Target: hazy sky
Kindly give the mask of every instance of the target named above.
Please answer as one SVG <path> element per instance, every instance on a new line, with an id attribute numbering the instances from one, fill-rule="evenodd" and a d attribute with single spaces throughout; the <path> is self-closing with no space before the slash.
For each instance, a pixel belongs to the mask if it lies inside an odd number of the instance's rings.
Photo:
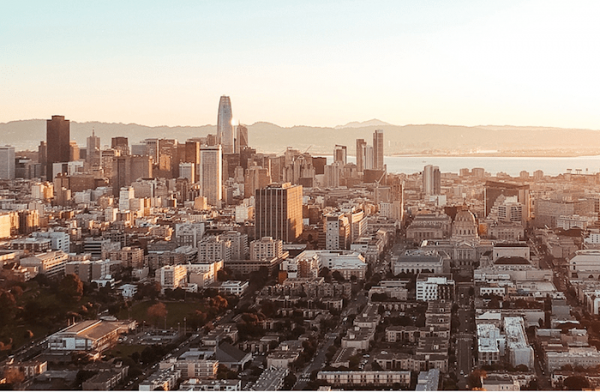
<path id="1" fill-rule="evenodd" d="M 596 1 L 383 1 L 226 1 L 26 1 L 0 0 L 0 122 L 62 114 L 75 121 L 134 122 L 149 125 L 193 125 L 216 124 L 219 96 L 230 95 L 234 118 L 248 124 L 263 120 L 286 126 L 301 125 L 330 126 L 375 118 L 395 124 L 440 123 L 462 125 L 498 124 L 535 125 L 600 129 L 600 2 Z"/>

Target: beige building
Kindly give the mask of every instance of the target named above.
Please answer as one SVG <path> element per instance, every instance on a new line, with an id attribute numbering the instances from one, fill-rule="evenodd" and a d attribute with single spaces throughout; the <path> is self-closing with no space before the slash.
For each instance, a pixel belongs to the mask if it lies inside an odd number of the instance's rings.
<path id="1" fill-rule="evenodd" d="M 286 242 L 292 242 L 302 234 L 303 230 L 302 203 L 302 186 L 286 183 L 279 185 L 270 185 L 264 188 L 257 190 L 255 194 L 255 238 L 260 238 L 269 236 L 275 239 L 280 239 Z"/>
<path id="2" fill-rule="evenodd" d="M 169 289 L 173 290 L 179 287 L 185 286 L 187 282 L 187 269 L 185 265 L 177 265 L 173 266 L 165 266 L 161 268 L 157 272 L 157 277 L 160 277 L 161 293 L 164 294 L 165 290 Z"/>
<path id="3" fill-rule="evenodd" d="M 32 267 L 36 269 L 38 273 L 44 274 L 50 278 L 64 276 L 66 264 L 68 260 L 68 255 L 62 251 L 54 251 L 20 259 L 20 266 L 28 268 Z"/>
<path id="4" fill-rule="evenodd" d="M 250 244 L 250 260 L 271 260 L 274 258 L 280 258 L 283 254 L 283 244 L 282 240 L 275 240 L 271 237 L 264 237 L 260 239 L 252 241 Z"/>

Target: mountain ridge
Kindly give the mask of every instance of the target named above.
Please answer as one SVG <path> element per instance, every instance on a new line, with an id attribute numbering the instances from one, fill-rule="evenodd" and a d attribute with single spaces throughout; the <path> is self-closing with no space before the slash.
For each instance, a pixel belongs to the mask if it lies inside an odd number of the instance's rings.
<path id="1" fill-rule="evenodd" d="M 588 155 L 592 153 L 600 154 L 600 134 L 597 130 L 535 126 L 491 125 L 469 126 L 438 124 L 410 124 L 401 126 L 392 124 L 341 128 L 298 125 L 290 127 L 284 127 L 265 121 L 261 121 L 247 126 L 249 130 L 250 145 L 258 151 L 268 153 L 281 153 L 288 147 L 293 147 L 302 151 L 309 149 L 312 154 L 322 154 L 331 155 L 336 144 L 347 145 L 350 156 L 355 154 L 355 139 L 363 138 L 371 145 L 374 129 L 384 129 L 385 155 L 422 154 L 470 154 L 480 151 L 518 152 L 537 151 L 554 151 L 578 155 Z M 85 147 L 87 138 L 94 131 L 101 139 L 102 146 L 110 145 L 110 138 L 117 136 L 127 136 L 130 143 L 137 143 L 144 139 L 156 137 L 173 138 L 183 142 L 189 138 L 205 136 L 210 133 L 216 133 L 216 125 L 208 124 L 200 126 L 149 126 L 133 123 L 108 123 L 96 121 L 80 122 L 71 121 L 71 139 L 76 141 L 81 147 Z M 46 139 L 46 119 L 33 119 L 0 123 L 0 144 L 14 145 L 17 150 L 36 150 L 40 141 Z"/>

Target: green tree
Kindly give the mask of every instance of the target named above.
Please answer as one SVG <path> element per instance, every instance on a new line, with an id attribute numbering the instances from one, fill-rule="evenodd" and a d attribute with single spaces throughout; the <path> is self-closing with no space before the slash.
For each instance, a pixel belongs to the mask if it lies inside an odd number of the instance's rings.
<path id="1" fill-rule="evenodd" d="M 59 285 L 59 294 L 61 298 L 67 301 L 77 302 L 82 299 L 83 293 L 83 284 L 77 275 L 71 274 L 67 274 L 61 281 Z"/>
<path id="2" fill-rule="evenodd" d="M 582 376 L 571 376 L 566 378 L 563 382 L 563 384 L 567 390 L 582 390 L 585 388 L 589 388 L 590 384 L 586 377 Z"/>

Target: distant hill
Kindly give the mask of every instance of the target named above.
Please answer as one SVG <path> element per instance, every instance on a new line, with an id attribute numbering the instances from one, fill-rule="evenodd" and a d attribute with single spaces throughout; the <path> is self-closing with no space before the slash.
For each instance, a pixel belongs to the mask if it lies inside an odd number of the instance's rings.
<path id="1" fill-rule="evenodd" d="M 375 129 L 383 129 L 386 155 L 413 154 L 470 154 L 479 151 L 497 151 L 501 154 L 527 154 L 536 151 L 537 155 L 549 153 L 580 155 L 600 154 L 600 132 L 593 130 L 540 127 L 494 126 L 489 125 L 473 127 L 431 124 L 398 126 L 384 123 L 378 120 L 371 120 L 365 123 L 350 123 L 341 128 L 299 126 L 283 127 L 267 122 L 258 122 L 248 126 L 250 144 L 259 151 L 267 153 L 282 153 L 288 147 L 292 147 L 315 154 L 324 154 L 331 155 L 335 144 L 348 145 L 349 155 L 355 155 L 355 140 L 360 137 L 372 145 L 372 134 Z M 216 125 L 170 127 L 166 126 L 151 127 L 137 124 L 90 122 L 71 122 L 71 138 L 84 148 L 88 136 L 94 131 L 100 137 L 102 146 L 109 145 L 111 137 L 126 136 L 132 144 L 151 137 L 174 138 L 182 142 L 189 138 L 204 136 L 210 133 L 216 133 Z M 0 123 L 0 144 L 14 145 L 17 150 L 36 149 L 40 141 L 46 139 L 46 120 L 37 119 Z"/>
<path id="2" fill-rule="evenodd" d="M 371 127 L 378 127 L 386 125 L 391 125 L 391 124 L 375 119 L 366 121 L 362 122 L 351 122 L 344 125 L 339 125 L 334 128 L 337 129 L 352 128 Z"/>

